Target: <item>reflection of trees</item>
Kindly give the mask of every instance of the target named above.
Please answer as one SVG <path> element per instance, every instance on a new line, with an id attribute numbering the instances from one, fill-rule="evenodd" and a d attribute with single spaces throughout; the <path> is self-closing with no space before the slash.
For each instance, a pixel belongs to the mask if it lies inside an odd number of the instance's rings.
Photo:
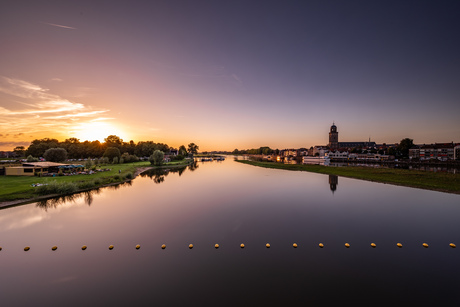
<path id="1" fill-rule="evenodd" d="M 168 169 L 152 169 L 147 171 L 140 174 L 143 177 L 148 177 L 150 178 L 157 184 L 164 182 L 166 176 L 170 173 L 178 173 L 180 177 L 180 175 L 186 170 L 186 167 L 180 167 L 182 168 Z"/>
<path id="2" fill-rule="evenodd" d="M 195 161 L 191 163 L 188 167 L 189 170 L 192 171 L 196 170 L 199 166 L 197 161 Z"/>
<path id="3" fill-rule="evenodd" d="M 57 207 L 66 203 L 72 203 L 79 199 L 83 197 L 86 204 L 89 206 L 91 205 L 93 201 L 93 197 L 101 192 L 101 189 L 95 189 L 93 190 L 87 191 L 79 193 L 52 198 L 40 201 L 37 203 L 37 207 L 38 207 L 46 211 L 50 208 L 57 208 Z"/>

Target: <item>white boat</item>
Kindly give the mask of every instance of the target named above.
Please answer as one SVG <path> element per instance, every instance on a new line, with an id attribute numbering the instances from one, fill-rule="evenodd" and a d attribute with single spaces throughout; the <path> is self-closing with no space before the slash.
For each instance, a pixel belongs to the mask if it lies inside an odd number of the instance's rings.
<path id="1" fill-rule="evenodd" d="M 303 156 L 302 159 L 302 163 L 305 164 L 314 164 L 329 165 L 330 161 L 330 158 L 327 156 L 320 156 L 322 157 L 316 156 Z"/>

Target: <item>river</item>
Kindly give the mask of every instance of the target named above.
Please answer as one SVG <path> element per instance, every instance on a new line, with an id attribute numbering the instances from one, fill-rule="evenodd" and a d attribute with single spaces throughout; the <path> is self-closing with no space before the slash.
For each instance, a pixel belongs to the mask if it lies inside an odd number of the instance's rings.
<path id="1" fill-rule="evenodd" d="M 288 306 L 297 305 L 328 306 L 349 303 L 356 305 L 392 305 L 447 306 L 458 302 L 460 281 L 460 246 L 452 248 L 449 243 L 460 244 L 460 195 L 395 186 L 313 173 L 259 168 L 234 162 L 229 156 L 225 161 L 199 162 L 194 166 L 179 170 L 146 172 L 128 184 L 87 193 L 0 210 L 0 264 L 1 298 L 3 306 L 127 306 L 185 306 Z"/>

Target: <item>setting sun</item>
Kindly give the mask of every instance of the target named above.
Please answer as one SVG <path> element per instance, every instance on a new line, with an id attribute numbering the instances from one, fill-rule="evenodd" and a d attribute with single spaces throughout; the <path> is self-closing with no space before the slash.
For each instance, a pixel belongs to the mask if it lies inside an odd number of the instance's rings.
<path id="1" fill-rule="evenodd" d="M 80 141 L 93 141 L 97 140 L 102 143 L 107 136 L 112 135 L 116 135 L 123 139 L 126 135 L 116 127 L 109 123 L 105 122 L 93 122 L 89 123 L 82 124 L 75 129 L 74 134 L 76 138 L 80 139 Z"/>

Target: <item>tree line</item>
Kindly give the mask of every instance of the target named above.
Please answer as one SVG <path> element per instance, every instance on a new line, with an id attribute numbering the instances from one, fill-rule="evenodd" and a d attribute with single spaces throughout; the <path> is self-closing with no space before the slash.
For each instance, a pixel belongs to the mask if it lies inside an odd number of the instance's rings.
<path id="1" fill-rule="evenodd" d="M 154 151 L 158 150 L 164 153 L 170 152 L 173 148 L 163 143 L 158 143 L 151 141 L 139 141 L 137 143 L 133 141 L 125 142 L 119 137 L 115 135 L 109 135 L 102 144 L 100 141 L 87 141 L 81 142 L 76 138 L 71 138 L 61 141 L 51 138 L 36 139 L 31 142 L 30 146 L 26 149 L 22 148 L 23 156 L 44 157 L 46 150 L 53 148 L 61 148 L 66 151 L 68 159 L 98 158 L 103 156 L 110 147 L 109 152 L 118 152 L 125 155 L 141 157 L 150 157 Z M 199 147 L 192 142 L 186 149 L 185 145 L 181 145 L 178 150 L 179 155 L 185 156 L 189 153 L 196 154 Z M 15 149 L 19 151 L 20 147 Z"/>

